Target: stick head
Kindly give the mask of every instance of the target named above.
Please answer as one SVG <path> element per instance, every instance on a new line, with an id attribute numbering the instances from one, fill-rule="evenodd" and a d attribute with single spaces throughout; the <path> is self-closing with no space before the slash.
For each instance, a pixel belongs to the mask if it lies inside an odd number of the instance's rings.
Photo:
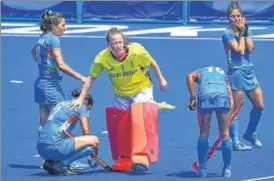
<path id="1" fill-rule="evenodd" d="M 199 166 L 197 162 L 198 161 L 194 161 L 192 165 L 194 170 L 197 171 L 199 170 Z"/>

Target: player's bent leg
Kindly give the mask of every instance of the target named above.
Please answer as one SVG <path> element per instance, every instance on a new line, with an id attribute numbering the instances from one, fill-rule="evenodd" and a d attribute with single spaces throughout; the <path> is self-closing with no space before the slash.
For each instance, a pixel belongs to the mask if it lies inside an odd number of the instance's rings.
<path id="1" fill-rule="evenodd" d="M 85 136 L 80 136 L 74 137 L 75 143 L 75 150 L 77 151 L 74 156 L 73 156 L 69 159 L 68 163 L 73 170 L 85 170 L 90 168 L 91 167 L 93 168 L 97 166 L 98 165 L 94 165 L 93 162 L 90 161 L 90 157 L 89 156 L 94 153 L 94 149 L 91 147 L 89 146 L 92 145 L 98 148 L 99 142 L 98 137 L 93 135 L 87 135 Z"/>
<path id="2" fill-rule="evenodd" d="M 158 161 L 159 152 L 158 124 L 158 107 L 155 103 L 149 102 L 138 102 L 131 105 L 131 140 L 132 144 L 131 145 L 131 152 L 133 156 L 132 158 L 133 164 L 132 169 L 135 171 L 147 171 L 150 162 L 153 163 Z"/>
<path id="3" fill-rule="evenodd" d="M 244 143 L 239 140 L 239 133 L 238 129 L 239 125 L 239 120 L 237 116 L 236 116 L 232 122 L 230 126 L 230 136 L 232 140 L 233 146 L 233 150 L 236 151 L 251 151 L 252 149 L 252 147 L 244 144 Z M 234 103 L 234 108 L 238 107 L 242 101 L 243 99 L 243 91 L 235 90 L 233 91 Z"/>
<path id="4" fill-rule="evenodd" d="M 208 138 L 210 130 L 210 125 L 212 113 L 212 110 L 210 109 L 198 109 L 198 113 L 200 132 L 200 136 L 197 141 L 197 149 L 199 165 L 200 167 L 198 173 L 197 173 L 199 177 L 207 177 L 206 166 L 207 158 L 207 154 L 209 145 L 208 142 Z"/>
<path id="5" fill-rule="evenodd" d="M 258 126 L 261 118 L 264 107 L 262 92 L 260 88 L 257 88 L 253 90 L 247 92 L 248 97 L 252 103 L 253 104 L 253 108 L 250 113 L 250 117 L 248 125 L 245 133 L 243 137 L 246 140 L 252 143 L 256 148 L 260 148 L 262 147 L 262 143 L 261 142 L 258 138 L 256 132 Z"/>
<path id="6" fill-rule="evenodd" d="M 131 143 L 130 136 L 130 114 L 128 111 L 111 107 L 106 108 L 106 118 L 108 134 L 110 145 L 111 150 L 112 158 L 114 161 L 113 166 L 112 164 L 112 169 L 116 171 L 130 171 L 131 169 L 131 160 L 130 147 Z"/>
<path id="7" fill-rule="evenodd" d="M 94 166 L 89 164 L 90 156 L 93 154 L 95 154 L 95 150 L 93 146 L 88 146 L 81 149 L 70 155 L 68 159 L 64 160 L 63 160 L 60 162 L 66 165 L 70 165 L 71 169 L 74 170 L 86 170 Z"/>
<path id="8" fill-rule="evenodd" d="M 233 150 L 236 151 L 251 151 L 252 149 L 252 147 L 244 144 L 244 143 L 239 140 L 238 125 L 238 120 L 239 120 L 237 116 L 236 116 L 232 122 L 230 126 L 230 136 L 232 140 L 233 146 Z"/>
<path id="9" fill-rule="evenodd" d="M 60 160 L 62 164 L 67 165 L 74 170 L 85 170 L 91 168 L 89 167 L 88 162 L 89 156 L 95 152 L 94 147 L 91 147 L 91 145 L 97 147 L 99 143 L 99 141 L 97 137 L 92 135 L 88 135 L 84 136 L 78 136 L 71 139 L 67 139 L 62 141 L 59 145 L 59 152 L 67 155 L 65 158 L 59 159 Z M 85 158 L 86 163 L 82 162 L 81 163 L 79 159 L 83 159 Z"/>
<path id="10" fill-rule="evenodd" d="M 83 148 L 87 146 L 91 146 L 92 145 L 96 147 L 98 147 L 99 143 L 99 140 L 97 136 L 93 135 L 84 135 L 86 136 L 81 136 L 73 137 L 74 143 L 75 141 L 74 148 L 77 152 L 78 151 Z"/>
<path id="11" fill-rule="evenodd" d="M 238 117 L 236 116 L 232 122 L 230 128 L 230 136 L 233 142 L 233 144 L 236 144 L 234 143 L 239 142 L 238 129 Z M 234 107 L 235 108 L 239 106 L 243 99 L 243 91 L 235 90 L 233 90 Z M 231 110 L 232 112 L 234 111 L 232 110 Z"/>
<path id="12" fill-rule="evenodd" d="M 37 149 L 42 158 L 46 159 L 46 160 L 43 165 L 43 169 L 45 169 L 49 174 L 54 175 L 58 175 L 62 174 L 67 175 L 75 175 L 75 173 L 71 170 L 69 169 L 69 165 L 62 164 L 59 160 L 68 158 L 68 155 L 74 152 L 75 151 L 73 147 L 73 141 L 69 139 L 65 139 L 58 144 L 57 145 L 45 144 L 46 143 L 37 144 Z"/>
<path id="13" fill-rule="evenodd" d="M 48 105 L 44 104 L 40 104 L 39 106 L 40 118 L 40 125 L 39 132 L 40 130 L 47 120 L 50 112 Z"/>

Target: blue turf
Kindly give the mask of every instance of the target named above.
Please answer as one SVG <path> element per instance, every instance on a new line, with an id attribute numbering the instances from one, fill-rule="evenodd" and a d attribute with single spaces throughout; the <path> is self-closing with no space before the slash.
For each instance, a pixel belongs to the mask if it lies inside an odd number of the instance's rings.
<path id="1" fill-rule="evenodd" d="M 197 159 L 196 146 L 198 134 L 198 126 L 196 120 L 196 113 L 188 111 L 187 105 L 189 96 L 185 82 L 186 75 L 197 68 L 208 65 L 214 65 L 226 68 L 225 57 L 221 41 L 177 40 L 136 40 L 144 45 L 158 62 L 169 84 L 167 92 L 163 93 L 159 91 L 157 82 L 154 75 L 155 97 L 157 101 L 164 101 L 176 105 L 176 110 L 169 112 L 160 112 L 159 126 L 160 140 L 160 158 L 158 163 L 151 165 L 147 174 L 109 173 L 100 168 L 80 173 L 74 177 L 52 177 L 40 169 L 41 159 L 32 157 L 37 154 L 36 147 L 38 124 L 38 107 L 34 102 L 33 84 L 37 76 L 37 67 L 30 54 L 30 49 L 37 38 L 25 37 L 2 37 L 2 148 L 2 181 L 13 181 L 67 180 L 77 180 L 86 181 L 90 180 L 103 181 L 133 181 L 137 180 L 154 181 L 200 180 L 192 170 L 192 161 Z M 274 161 L 273 131 L 274 123 L 273 123 L 271 102 L 274 102 L 273 87 L 271 80 L 271 72 L 274 65 L 272 54 L 273 48 L 273 41 L 257 41 L 255 45 L 255 51 L 253 55 L 253 60 L 256 66 L 257 76 L 262 88 L 265 99 L 265 109 L 258 130 L 258 134 L 264 145 L 262 149 L 249 152 L 234 152 L 232 163 L 232 180 L 239 180 L 274 175 L 273 169 Z M 95 83 L 91 91 L 95 104 L 94 108 L 91 114 L 91 129 L 100 139 L 100 157 L 108 163 L 112 164 L 107 136 L 101 133 L 105 128 L 105 108 L 111 102 L 112 90 L 107 76 L 105 72 Z M 106 46 L 105 39 L 90 39 L 62 38 L 63 54 L 66 62 L 76 70 L 88 76 L 90 66 L 96 53 Z M 209 180 L 227 180 L 220 177 L 222 170 L 222 161 L 221 152 L 217 151 L 208 164 Z M 241 137 L 247 125 L 251 105 L 247 100 L 239 115 L 239 132 Z M 64 75 L 64 89 L 68 99 L 72 89 L 81 86 L 81 82 Z M 217 135 L 217 125 L 214 117 L 212 124 L 211 135 L 209 140 L 210 146 Z M 23 84 L 10 83 L 9 80 L 23 80 Z"/>

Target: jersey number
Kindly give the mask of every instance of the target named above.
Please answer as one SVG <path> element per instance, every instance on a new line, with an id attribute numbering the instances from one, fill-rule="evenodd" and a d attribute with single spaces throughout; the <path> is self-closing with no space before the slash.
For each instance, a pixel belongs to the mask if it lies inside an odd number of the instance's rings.
<path id="1" fill-rule="evenodd" d="M 223 74 L 225 73 L 221 68 L 217 67 L 208 67 L 208 71 L 211 72 L 213 71 L 214 68 L 218 73 Z"/>
<path id="2" fill-rule="evenodd" d="M 55 115 L 61 108 L 61 106 L 56 106 L 53 110 L 53 111 L 49 116 L 48 120 L 53 120 Z"/>

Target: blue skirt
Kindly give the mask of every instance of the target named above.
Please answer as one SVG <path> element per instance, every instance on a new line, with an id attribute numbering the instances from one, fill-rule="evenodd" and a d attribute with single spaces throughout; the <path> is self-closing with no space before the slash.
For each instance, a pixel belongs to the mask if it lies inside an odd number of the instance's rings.
<path id="1" fill-rule="evenodd" d="M 209 94 L 203 95 L 198 97 L 197 102 L 197 108 L 198 112 L 202 114 L 206 114 L 213 111 L 224 112 L 229 112 L 230 110 L 230 99 L 228 95 L 221 94 L 217 93 L 212 93 L 214 94 Z"/>
<path id="2" fill-rule="evenodd" d="M 235 69 L 229 69 L 228 74 L 227 72 L 228 80 L 233 91 L 234 90 L 241 90 L 243 91 L 252 90 L 260 87 L 256 77 L 254 67 L 241 67 L 243 68 Z"/>
<path id="3" fill-rule="evenodd" d="M 34 87 L 35 89 L 35 102 L 39 104 L 56 104 L 62 101 L 64 101 L 65 97 L 63 92 L 62 79 L 53 79 L 37 78 L 37 81 L 36 79 Z"/>

